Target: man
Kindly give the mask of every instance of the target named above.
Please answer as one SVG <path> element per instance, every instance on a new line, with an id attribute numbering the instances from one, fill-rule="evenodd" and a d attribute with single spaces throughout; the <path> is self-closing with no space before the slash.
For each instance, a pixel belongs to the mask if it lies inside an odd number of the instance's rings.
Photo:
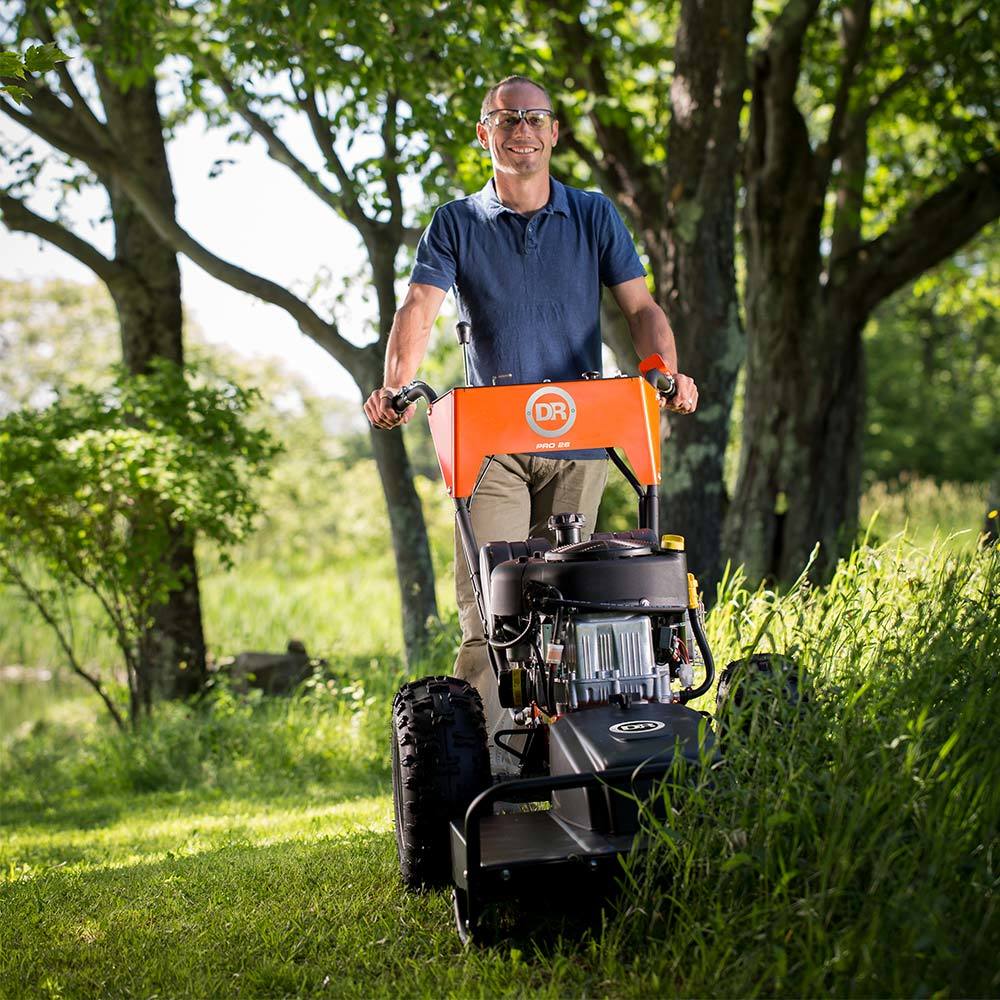
<path id="1" fill-rule="evenodd" d="M 383 387 L 373 392 L 363 407 L 373 426 L 388 430 L 411 419 L 413 407 L 400 417 L 389 405 L 389 399 L 414 378 L 424 355 L 432 326 L 447 290 L 454 288 L 461 319 L 470 321 L 469 370 L 472 385 L 570 380 L 602 367 L 599 315 L 601 285 L 608 287 L 626 318 L 639 358 L 658 352 L 676 372 L 676 348 L 666 316 L 648 293 L 644 269 L 627 230 L 606 196 L 567 187 L 549 176 L 549 162 L 560 131 L 546 89 L 524 77 L 511 76 L 489 90 L 483 103 L 476 137 L 492 158 L 493 178 L 480 192 L 440 207 L 421 240 L 408 292 L 395 317 L 388 342 Z M 604 451 L 563 453 L 558 459 L 529 455 L 497 457 L 481 484 L 472 507 L 473 528 L 480 543 L 548 535 L 547 520 L 553 512 L 578 511 L 592 531 L 608 472 Z M 483 698 L 490 734 L 510 720 L 500 707 L 466 562 L 456 537 L 456 586 L 463 637 L 454 672 L 477 687 Z M 669 408 L 680 413 L 693 413 L 699 396 L 693 380 L 677 374 L 678 393 Z M 496 753 L 494 765 L 508 764 Z"/>

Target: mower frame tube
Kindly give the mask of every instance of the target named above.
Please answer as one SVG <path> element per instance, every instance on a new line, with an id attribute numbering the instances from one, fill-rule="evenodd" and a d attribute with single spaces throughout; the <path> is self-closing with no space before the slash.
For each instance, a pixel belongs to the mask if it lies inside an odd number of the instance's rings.
<path id="1" fill-rule="evenodd" d="M 639 502 L 639 527 L 652 530 L 659 537 L 659 509 L 658 486 L 650 485 L 646 489 Z"/>

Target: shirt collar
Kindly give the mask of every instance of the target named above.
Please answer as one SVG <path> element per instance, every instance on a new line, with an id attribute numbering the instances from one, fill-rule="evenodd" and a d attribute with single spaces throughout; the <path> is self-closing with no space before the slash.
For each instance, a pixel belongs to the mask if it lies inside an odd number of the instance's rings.
<path id="1" fill-rule="evenodd" d="M 569 217 L 569 205 L 565 186 L 550 176 L 550 198 L 547 204 L 539 211 L 538 215 L 557 212 Z M 488 219 L 492 221 L 503 212 L 515 213 L 501 203 L 496 193 L 493 178 L 490 178 L 479 193 L 479 198 Z"/>

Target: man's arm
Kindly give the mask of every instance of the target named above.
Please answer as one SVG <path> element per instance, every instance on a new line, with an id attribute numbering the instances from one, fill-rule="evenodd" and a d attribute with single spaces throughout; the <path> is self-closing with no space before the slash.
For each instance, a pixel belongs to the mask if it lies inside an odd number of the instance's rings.
<path id="1" fill-rule="evenodd" d="M 372 393 L 364 405 L 365 414 L 374 426 L 384 429 L 390 429 L 409 420 L 414 410 L 411 406 L 402 416 L 389 406 L 389 399 L 414 378 L 424 356 L 432 327 L 446 292 L 434 285 L 414 283 L 410 285 L 403 302 L 395 314 L 387 345 L 383 386 Z"/>
<path id="2" fill-rule="evenodd" d="M 611 287 L 611 291 L 628 324 L 633 343 L 641 359 L 658 352 L 664 359 L 674 375 L 677 383 L 677 394 L 667 405 L 668 409 L 681 413 L 691 413 L 696 409 L 698 401 L 698 388 L 691 378 L 678 372 L 678 361 L 674 336 L 665 314 L 650 295 L 644 278 L 636 278 Z"/>

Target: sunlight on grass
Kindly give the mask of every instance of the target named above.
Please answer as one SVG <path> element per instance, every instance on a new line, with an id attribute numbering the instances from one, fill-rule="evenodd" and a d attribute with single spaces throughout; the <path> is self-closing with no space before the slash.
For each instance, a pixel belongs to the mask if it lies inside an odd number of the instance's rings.
<path id="1" fill-rule="evenodd" d="M 372 796 L 315 806 L 276 808 L 266 802 L 231 798 L 206 801 L 197 796 L 176 795 L 151 805 L 137 799 L 122 818 L 92 829 L 48 829 L 44 826 L 23 826 L 10 833 L 0 845 L 0 880 L 22 880 L 58 868 L 69 874 L 99 869 L 120 868 L 184 857 L 232 845 L 267 846 L 293 840 L 305 841 L 331 837 L 348 837 L 366 829 L 382 832 L 391 829 L 391 803 L 387 796 Z"/>

